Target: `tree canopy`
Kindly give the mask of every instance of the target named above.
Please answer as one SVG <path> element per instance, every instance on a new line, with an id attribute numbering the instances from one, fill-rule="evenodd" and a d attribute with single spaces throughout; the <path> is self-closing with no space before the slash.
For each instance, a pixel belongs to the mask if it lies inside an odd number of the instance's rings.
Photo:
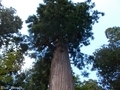
<path id="1" fill-rule="evenodd" d="M 120 31 L 119 33 L 120 29 L 119 27 L 114 27 L 112 28 L 108 28 L 105 33 L 106 33 L 106 36 L 109 40 L 109 44 L 107 45 L 103 45 L 101 48 L 97 49 L 94 53 L 93 66 L 94 70 L 96 68 L 98 70 L 98 74 L 100 77 L 101 83 L 105 85 L 107 85 L 108 88 L 112 88 L 114 90 L 119 90 L 120 88 L 119 84 L 120 82 L 120 48 L 119 43 L 120 37 L 119 39 Z"/>
<path id="2" fill-rule="evenodd" d="M 108 38 L 110 43 L 119 41 L 120 39 L 120 27 L 114 27 L 106 29 L 105 33 L 107 38 Z"/>
<path id="3" fill-rule="evenodd" d="M 12 7 L 8 8 L 4 7 L 5 6 L 0 6 L 0 85 L 1 83 L 5 85 L 12 84 L 14 79 L 16 79 L 12 77 L 18 73 L 18 71 L 20 71 L 23 64 L 24 56 L 23 58 L 23 53 L 24 49 L 23 49 L 22 45 L 24 45 L 24 39 L 23 41 L 24 36 L 20 33 L 20 31 L 22 27 L 22 21 L 20 17 L 16 15 L 16 10 L 13 8 Z"/>
<path id="4" fill-rule="evenodd" d="M 12 8 L 6 8 L 2 7 L 0 10 L 0 47 L 4 45 L 5 46 L 6 45 L 7 47 L 10 43 L 11 45 L 11 42 L 15 41 L 16 38 L 17 40 L 17 36 L 15 35 L 19 35 L 20 37 L 20 32 L 19 32 L 22 27 L 22 22 L 20 18 L 20 16 L 19 18 L 16 14 L 15 16 L 16 12 L 16 10 L 15 9 L 11 7 Z"/>
<path id="5" fill-rule="evenodd" d="M 92 1 L 90 0 L 85 1 L 87 2 L 74 3 L 70 1 L 66 0 L 61 0 L 63 1 L 57 0 L 47 0 L 47 3 L 43 4 L 40 4 L 38 8 L 37 9 L 37 15 L 35 15 L 29 16 L 29 17 L 26 21 L 27 24 L 28 22 L 29 33 L 31 42 L 30 47 L 35 48 L 33 49 L 39 52 L 43 51 L 44 53 L 42 56 L 48 52 L 54 51 L 56 46 L 63 43 L 67 44 L 69 53 L 71 55 L 72 59 L 76 66 L 77 66 L 80 68 L 84 65 L 83 62 L 83 53 L 80 52 L 80 47 L 83 45 L 88 45 L 90 44 L 89 40 L 91 39 L 89 38 L 93 39 L 92 25 L 96 22 L 98 22 L 99 17 L 101 14 L 104 15 L 103 13 L 99 12 L 96 10 L 91 10 L 94 8 L 95 4 L 90 2 Z M 40 53 L 38 54 L 41 55 Z"/>

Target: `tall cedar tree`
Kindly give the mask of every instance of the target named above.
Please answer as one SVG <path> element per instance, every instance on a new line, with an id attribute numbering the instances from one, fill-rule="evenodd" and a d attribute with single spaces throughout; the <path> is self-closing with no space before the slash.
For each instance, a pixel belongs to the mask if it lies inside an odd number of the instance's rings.
<path id="1" fill-rule="evenodd" d="M 80 51 L 80 47 L 83 45 L 85 45 L 85 46 L 90 44 L 89 40 L 91 40 L 89 38 L 93 39 L 93 34 L 91 30 L 92 30 L 92 25 L 99 19 L 99 15 L 103 15 L 103 13 L 99 12 L 96 10 L 91 10 L 94 8 L 95 4 L 90 2 L 92 1 L 91 0 L 85 1 L 87 2 L 75 3 L 70 2 L 72 1 L 64 0 L 47 0 L 45 4 L 40 4 L 38 8 L 37 9 L 37 15 L 35 15 L 29 16 L 29 17 L 26 21 L 28 24 L 29 31 L 31 43 L 30 47 L 35 50 L 39 52 L 43 52 L 42 55 L 43 57 L 47 55 L 48 55 L 49 52 L 54 52 L 53 54 L 53 58 L 51 64 L 50 78 L 49 89 L 52 90 L 74 90 L 74 86 L 72 76 L 69 57 L 69 54 L 71 58 L 72 56 L 72 60 L 75 65 L 80 68 L 82 68 L 83 65 L 84 67 L 83 55 Z M 42 54 L 38 53 L 37 52 L 37 56 Z"/>

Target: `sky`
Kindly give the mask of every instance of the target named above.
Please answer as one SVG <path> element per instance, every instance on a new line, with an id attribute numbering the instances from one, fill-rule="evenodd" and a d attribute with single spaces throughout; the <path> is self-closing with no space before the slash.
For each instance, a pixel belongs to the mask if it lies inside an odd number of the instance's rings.
<path id="1" fill-rule="evenodd" d="M 105 13 L 105 16 L 101 17 L 100 18 L 98 23 L 95 23 L 95 25 L 93 25 L 94 40 L 92 40 L 90 45 L 86 47 L 82 47 L 81 50 L 83 52 L 86 54 L 92 55 L 92 54 L 96 49 L 100 48 L 101 45 L 109 43 L 108 42 L 108 41 L 105 36 L 105 33 L 104 33 L 107 28 L 116 26 L 120 26 L 119 23 L 120 25 L 120 11 L 119 13 L 120 5 L 120 0 L 92 0 L 96 5 L 94 9 L 96 9 L 97 10 Z M 36 14 L 36 10 L 39 4 L 39 3 L 43 3 L 43 0 L 2 0 L 2 4 L 6 7 L 12 7 L 16 9 L 17 11 L 17 15 L 21 17 L 20 18 L 24 21 L 28 18 L 29 14 L 30 15 Z M 25 66 L 25 68 L 26 68 L 31 65 L 32 62 L 34 61 L 27 57 L 26 58 L 27 62 Z M 23 24 L 22 33 L 27 34 L 27 30 L 28 30 L 27 26 L 24 22 Z M 89 75 L 90 78 L 97 79 L 96 75 L 95 75 L 96 73 L 95 72 Z M 80 71 L 74 67 L 72 68 L 75 69 L 75 72 L 80 75 Z M 73 2 L 80 2 L 85 0 L 73 0 Z"/>

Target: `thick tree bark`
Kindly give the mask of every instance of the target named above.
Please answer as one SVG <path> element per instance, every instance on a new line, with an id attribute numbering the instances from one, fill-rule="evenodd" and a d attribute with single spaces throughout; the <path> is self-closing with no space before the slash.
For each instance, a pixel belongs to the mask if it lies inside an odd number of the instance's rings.
<path id="1" fill-rule="evenodd" d="M 64 45 L 60 46 L 57 46 L 54 52 L 54 56 L 51 64 L 50 79 L 49 90 L 74 90 L 74 87 L 72 73 L 70 63 L 68 52 L 68 50 L 66 46 Z"/>

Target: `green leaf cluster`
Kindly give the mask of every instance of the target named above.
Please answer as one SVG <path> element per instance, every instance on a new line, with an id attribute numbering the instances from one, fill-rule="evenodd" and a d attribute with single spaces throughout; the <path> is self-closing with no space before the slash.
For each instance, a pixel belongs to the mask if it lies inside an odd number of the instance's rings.
<path id="1" fill-rule="evenodd" d="M 117 44 L 115 45 L 119 44 L 120 38 L 120 27 L 113 27 L 106 29 L 105 33 L 107 38 L 108 38 L 110 43 L 113 44 Z"/>
<path id="2" fill-rule="evenodd" d="M 5 54 L 1 55 L 0 62 L 0 82 L 2 82 L 6 84 L 7 85 L 9 83 L 13 82 L 13 75 L 15 75 L 19 72 L 17 71 L 20 71 L 23 64 L 23 60 L 24 60 L 23 56 L 20 55 L 22 54 L 18 51 L 13 51 L 11 52 L 6 52 Z"/>
<path id="3" fill-rule="evenodd" d="M 13 39 L 17 37 L 18 34 L 20 37 L 20 32 L 19 31 L 22 27 L 22 22 L 20 18 L 20 16 L 19 18 L 16 14 L 15 16 L 16 12 L 16 10 L 15 9 L 11 7 L 12 8 L 6 8 L 2 7 L 0 10 L 0 47 L 4 45 L 8 46 L 8 45 L 15 40 Z"/>

